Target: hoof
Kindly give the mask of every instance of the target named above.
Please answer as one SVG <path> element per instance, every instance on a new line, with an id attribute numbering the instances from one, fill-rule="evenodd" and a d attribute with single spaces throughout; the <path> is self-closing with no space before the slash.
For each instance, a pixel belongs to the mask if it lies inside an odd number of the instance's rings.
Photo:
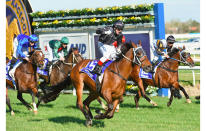
<path id="1" fill-rule="evenodd" d="M 38 112 L 39 111 L 35 110 L 33 111 L 36 116 L 38 113 Z"/>
<path id="2" fill-rule="evenodd" d="M 98 119 L 97 120 L 101 119 L 105 119 L 105 116 L 103 114 L 99 114 L 95 116 L 94 119 Z"/>
<path id="3" fill-rule="evenodd" d="M 138 108 L 137 106 L 136 110 L 140 110 L 139 106 Z"/>
<path id="4" fill-rule="evenodd" d="M 119 109 L 116 109 L 115 112 L 119 112 Z"/>
<path id="5" fill-rule="evenodd" d="M 87 127 L 93 126 L 92 125 L 92 120 L 86 120 L 86 123 L 85 123 Z"/>
<path id="6" fill-rule="evenodd" d="M 168 107 L 171 105 L 168 101 L 167 106 Z"/>
<path id="7" fill-rule="evenodd" d="M 157 103 L 156 103 L 152 101 L 150 102 L 153 106 L 157 106 Z"/>
<path id="8" fill-rule="evenodd" d="M 190 104 L 191 103 L 193 102 L 189 99 L 187 99 L 186 102 Z"/>
<path id="9" fill-rule="evenodd" d="M 11 110 L 11 115 L 14 116 L 16 114 L 12 111 Z"/>
<path id="10" fill-rule="evenodd" d="M 29 111 L 32 111 L 32 108 L 28 108 Z"/>

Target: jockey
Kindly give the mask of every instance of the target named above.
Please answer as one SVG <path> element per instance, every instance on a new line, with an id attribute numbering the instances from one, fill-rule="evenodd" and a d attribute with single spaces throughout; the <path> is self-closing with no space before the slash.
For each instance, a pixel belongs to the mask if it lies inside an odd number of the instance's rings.
<path id="1" fill-rule="evenodd" d="M 68 54 L 67 47 L 69 43 L 69 39 L 66 37 L 62 37 L 61 40 L 53 40 L 49 41 L 49 45 L 48 43 L 47 48 L 49 53 L 49 57 L 48 60 L 49 60 L 47 65 L 46 70 L 49 70 L 49 68 L 52 63 L 53 62 L 59 60 L 63 61 L 65 60 L 64 56 L 66 56 Z"/>
<path id="2" fill-rule="evenodd" d="M 109 60 L 115 60 L 117 54 L 119 49 L 117 48 L 123 43 L 125 43 L 125 38 L 122 33 L 122 32 L 124 28 L 124 23 L 121 21 L 119 20 L 115 22 L 111 28 L 111 26 L 107 26 L 103 28 L 98 28 L 96 31 L 97 34 L 100 34 L 98 43 L 98 47 L 103 55 L 103 57 L 101 57 L 99 61 L 95 67 L 91 72 L 100 75 L 101 73 L 101 71 L 103 63 Z"/>
<path id="3" fill-rule="evenodd" d="M 153 68 L 154 70 L 155 65 L 159 64 L 158 63 L 166 58 L 169 58 L 168 53 L 171 52 L 172 46 L 173 48 L 173 42 L 174 44 L 175 40 L 174 36 L 171 35 L 167 37 L 166 41 L 164 40 L 154 40 L 153 44 L 154 46 L 153 51 L 154 49 L 154 57 L 152 62 Z"/>
<path id="4" fill-rule="evenodd" d="M 23 34 L 19 34 L 14 40 L 14 51 L 9 71 L 12 69 L 18 58 L 19 59 L 23 59 L 27 61 L 29 61 L 28 55 L 29 53 L 30 52 L 37 48 L 38 48 L 38 38 L 35 34 L 28 36 Z"/>

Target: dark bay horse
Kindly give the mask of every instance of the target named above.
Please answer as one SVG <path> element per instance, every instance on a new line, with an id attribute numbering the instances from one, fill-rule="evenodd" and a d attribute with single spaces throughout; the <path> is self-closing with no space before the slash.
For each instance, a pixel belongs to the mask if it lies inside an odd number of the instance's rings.
<path id="1" fill-rule="evenodd" d="M 40 95 L 37 88 L 37 75 L 36 70 L 37 72 L 37 67 L 41 67 L 40 68 L 44 65 L 44 55 L 40 49 L 37 49 L 30 53 L 29 61 L 28 62 L 24 60 L 23 61 L 16 69 L 14 73 L 14 75 L 17 91 L 17 98 L 30 110 L 32 110 L 32 107 L 23 99 L 22 94 L 23 93 L 30 93 L 32 96 L 33 105 L 34 109 L 34 113 L 37 113 L 37 109 L 35 101 L 35 95 L 38 99 Z M 12 81 L 8 80 L 6 80 L 6 87 L 14 88 Z M 11 108 L 10 103 L 8 97 L 8 93 L 7 95 L 7 103 Z"/>
<path id="2" fill-rule="evenodd" d="M 179 90 L 180 89 L 184 94 L 188 103 L 191 103 L 191 100 L 190 100 L 188 95 L 185 90 L 180 84 L 179 86 L 178 75 L 178 67 L 181 62 L 190 66 L 194 66 L 194 62 L 190 56 L 190 53 L 186 52 L 185 51 L 185 47 L 181 48 L 173 48 L 172 52 L 170 53 L 169 54 L 170 58 L 169 59 L 165 59 L 157 68 L 154 80 L 148 79 L 141 79 L 139 76 L 139 70 L 141 69 L 137 66 L 134 67 L 131 76 L 132 80 L 137 83 L 143 83 L 143 87 L 142 84 L 138 84 L 138 85 L 140 89 L 138 92 L 138 93 L 134 98 L 136 106 L 137 109 L 139 107 L 138 102 L 140 97 L 142 96 L 149 102 L 155 106 L 157 105 L 156 103 L 151 100 L 150 99 L 144 92 L 148 86 L 148 85 L 153 86 L 160 88 L 170 88 L 171 92 L 171 95 L 168 103 L 167 104 L 168 108 L 171 104 L 173 99 L 175 89 Z M 143 91 L 142 93 L 140 92 Z"/>
<path id="3" fill-rule="evenodd" d="M 65 57 L 65 61 L 64 62 L 60 61 L 60 60 L 55 63 L 52 67 L 50 75 L 48 76 L 43 75 L 39 74 L 39 77 L 45 80 L 39 85 L 40 87 L 43 91 L 46 96 L 43 98 L 47 98 L 43 101 L 46 103 L 55 100 L 59 95 L 60 91 L 67 87 L 66 86 L 71 84 L 71 83 L 67 78 L 71 71 L 74 66 L 78 63 L 83 60 L 83 59 L 77 48 L 71 48 L 68 53 Z M 62 84 L 55 88 L 57 88 L 59 89 L 58 91 L 49 95 L 47 95 L 47 94 L 52 92 L 54 87 L 50 87 L 48 86 L 46 87 L 47 84 L 50 84 L 50 86 L 58 85 L 60 83 Z M 38 103 L 37 107 L 39 105 Z M 64 84 L 61 83 L 63 82 Z"/>
<path id="4" fill-rule="evenodd" d="M 108 119 L 112 118 L 117 105 L 122 97 L 125 90 L 126 82 L 128 78 L 132 71 L 132 67 L 136 64 L 137 64 L 146 70 L 151 70 L 151 64 L 147 58 L 140 44 L 138 47 L 133 43 L 127 43 L 122 45 L 125 48 L 129 48 L 129 51 L 126 52 L 121 54 L 122 58 L 117 60 L 108 66 L 105 71 L 103 79 L 101 83 L 101 91 L 99 92 L 97 91 L 95 82 L 86 74 L 79 71 L 88 64 L 91 60 L 84 60 L 79 63 L 72 69 L 70 77 L 75 88 L 76 88 L 77 100 L 77 105 L 84 115 L 86 119 L 86 123 L 87 127 L 92 125 L 92 120 L 93 116 L 90 110 L 89 106 L 92 101 L 96 99 L 100 96 L 106 101 L 108 106 L 108 110 L 103 114 L 98 114 L 100 115 L 95 116 L 95 119 L 101 119 L 108 118 Z M 89 96 L 82 102 L 83 87 L 85 86 L 89 91 L 90 91 Z M 137 47 L 135 48 L 132 47 Z"/>

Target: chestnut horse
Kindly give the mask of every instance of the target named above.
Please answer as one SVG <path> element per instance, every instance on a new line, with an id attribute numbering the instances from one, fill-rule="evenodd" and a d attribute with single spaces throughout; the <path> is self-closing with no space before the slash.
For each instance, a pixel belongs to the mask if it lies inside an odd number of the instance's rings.
<path id="1" fill-rule="evenodd" d="M 29 93 L 32 95 L 32 99 L 34 108 L 34 113 L 37 113 L 37 109 L 35 101 L 35 95 L 38 99 L 40 95 L 37 88 L 37 75 L 36 70 L 37 72 L 37 67 L 42 67 L 44 64 L 44 55 L 40 49 L 37 49 L 30 53 L 31 54 L 28 62 L 24 60 L 23 61 L 16 69 L 14 73 L 14 76 L 17 89 L 17 98 L 30 110 L 32 110 L 32 107 L 23 99 L 22 94 L 23 93 Z M 6 79 L 6 87 L 14 88 L 12 81 Z M 8 96 L 8 93 L 7 95 L 7 103 L 11 108 Z"/>
<path id="2" fill-rule="evenodd" d="M 59 95 L 60 91 L 64 89 L 66 86 L 71 84 L 71 82 L 67 81 L 65 81 L 69 74 L 72 69 L 76 64 L 77 63 L 83 60 L 83 59 L 77 48 L 71 48 L 67 55 L 66 54 L 64 62 L 60 61 L 61 60 L 57 61 L 54 65 L 52 65 L 51 73 L 47 76 L 39 74 L 38 74 L 40 78 L 44 79 L 44 82 L 43 82 L 39 85 L 40 87 L 43 91 L 45 95 L 46 95 L 51 92 L 53 87 L 46 87 L 47 84 L 50 84 L 52 86 L 57 85 L 62 82 L 64 81 L 65 84 L 60 86 L 58 88 L 62 89 L 57 92 L 56 92 L 49 96 L 45 97 L 46 99 L 43 101 L 46 103 L 52 101 L 54 101 Z M 37 107 L 39 105 L 38 103 Z"/>
<path id="3" fill-rule="evenodd" d="M 71 74 L 70 73 L 73 67 L 78 63 L 83 60 L 83 58 L 80 53 L 79 54 L 78 48 L 71 48 L 67 56 L 65 56 L 65 62 L 59 61 L 55 64 L 52 67 L 51 74 L 48 76 L 38 74 L 40 78 L 44 79 L 44 81 L 39 85 L 42 90 L 43 90 L 44 94 L 45 95 L 41 98 L 44 103 L 47 103 L 53 101 L 58 97 L 60 93 L 66 86 L 71 85 L 71 83 L 70 78 L 66 77 Z M 107 108 L 101 100 L 100 98 L 97 98 L 97 100 L 101 105 L 105 110 Z M 51 85 L 46 87 L 47 83 Z M 38 103 L 37 106 L 39 105 Z"/>
<path id="4" fill-rule="evenodd" d="M 122 58 L 118 59 L 109 65 L 106 69 L 104 73 L 103 79 L 101 83 L 101 89 L 98 93 L 96 86 L 96 83 L 86 74 L 81 72 L 81 69 L 85 67 L 91 60 L 84 60 L 79 63 L 72 69 L 70 77 L 75 88 L 76 88 L 77 100 L 77 105 L 84 115 L 86 119 L 86 123 L 87 127 L 92 125 L 92 120 L 93 116 L 90 110 L 89 106 L 92 101 L 96 99 L 100 96 L 107 102 L 108 108 L 104 114 L 100 114 L 96 116 L 95 115 L 95 119 L 101 119 L 108 118 L 108 119 L 112 118 L 117 105 L 122 97 L 125 90 L 126 82 L 128 78 L 132 71 L 132 67 L 136 64 L 137 64 L 147 71 L 151 70 L 151 63 L 150 63 L 141 46 L 141 43 L 138 47 L 133 43 L 126 43 L 122 45 L 123 50 L 125 48 L 131 48 L 125 54 L 124 52 L 121 54 Z M 85 86 L 90 91 L 89 96 L 82 102 L 83 87 Z M 85 108 L 84 110 L 83 106 L 84 104 Z M 137 48 L 133 48 L 131 47 L 136 47 Z"/>
<path id="5" fill-rule="evenodd" d="M 180 89 L 184 94 L 188 103 L 191 103 L 191 100 L 190 100 L 188 95 L 185 90 L 180 84 L 179 86 L 178 75 L 178 67 L 181 62 L 190 66 L 194 66 L 194 62 L 190 56 L 190 53 L 186 52 L 185 51 L 185 47 L 181 48 L 173 48 L 172 52 L 169 53 L 170 58 L 166 59 L 158 66 L 156 70 L 155 77 L 152 81 L 152 79 L 146 79 L 142 78 L 142 80 L 139 76 L 139 72 L 140 68 L 137 66 L 134 67 L 131 75 L 130 76 L 134 82 L 139 83 L 138 85 L 140 89 L 138 92 L 138 93 L 134 98 L 136 106 L 137 109 L 139 107 L 138 102 L 140 97 L 142 96 L 149 102 L 155 106 L 157 105 L 155 102 L 151 101 L 149 97 L 143 92 L 141 94 L 141 91 L 145 91 L 148 86 L 148 85 L 153 86 L 160 88 L 170 88 L 171 92 L 171 95 L 168 103 L 167 104 L 168 108 L 171 104 L 173 99 L 175 89 L 179 90 Z"/>

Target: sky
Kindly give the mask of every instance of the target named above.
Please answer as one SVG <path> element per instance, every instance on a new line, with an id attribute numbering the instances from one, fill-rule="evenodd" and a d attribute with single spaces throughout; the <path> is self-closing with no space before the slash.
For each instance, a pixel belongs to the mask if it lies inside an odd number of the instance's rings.
<path id="1" fill-rule="evenodd" d="M 177 19 L 181 21 L 186 21 L 190 19 L 200 22 L 200 0 L 29 0 L 31 5 L 34 12 L 39 11 L 58 10 L 74 9 L 91 8 L 103 7 L 114 6 L 121 6 L 126 5 L 141 4 L 148 3 L 146 4 L 155 3 L 164 3 L 165 15 L 165 21 L 168 22 L 172 20 Z"/>

